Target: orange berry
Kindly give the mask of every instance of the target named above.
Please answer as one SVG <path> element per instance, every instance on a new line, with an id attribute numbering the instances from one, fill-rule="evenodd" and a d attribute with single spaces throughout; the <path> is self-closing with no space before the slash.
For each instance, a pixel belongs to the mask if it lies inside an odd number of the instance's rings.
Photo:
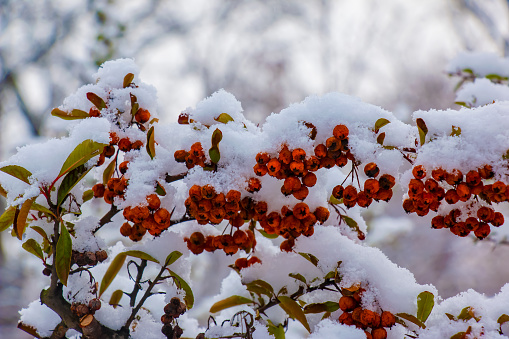
<path id="1" fill-rule="evenodd" d="M 330 213 L 328 209 L 320 206 L 321 207 L 317 207 L 313 213 L 315 216 L 317 221 L 321 223 L 322 225 L 329 217 Z"/>
<path id="2" fill-rule="evenodd" d="M 160 201 L 159 197 L 155 194 L 150 194 L 152 195 L 147 196 L 146 200 L 148 204 L 148 208 L 154 211 L 155 210 L 159 209 L 160 205 Z"/>
<path id="3" fill-rule="evenodd" d="M 458 202 L 460 198 L 456 191 L 457 190 L 451 189 L 447 191 L 445 195 L 445 199 L 448 204 L 454 204 Z"/>
<path id="4" fill-rule="evenodd" d="M 425 189 L 429 192 L 433 193 L 437 190 L 438 186 L 438 182 L 431 178 L 430 178 L 425 181 Z"/>
<path id="5" fill-rule="evenodd" d="M 494 172 L 491 165 L 484 165 L 483 167 L 478 169 L 478 171 L 482 179 L 489 179 L 493 178 L 495 173 Z"/>
<path id="6" fill-rule="evenodd" d="M 425 166 L 419 165 L 415 167 L 414 167 L 412 171 L 412 173 L 416 180 L 417 179 L 423 179 L 426 175 L 426 171 L 424 167 Z"/>
<path id="7" fill-rule="evenodd" d="M 416 209 L 415 207 L 412 199 L 405 199 L 403 203 L 403 209 L 404 209 L 406 213 L 411 213 L 416 211 Z"/>
<path id="8" fill-rule="evenodd" d="M 462 182 L 463 180 L 463 176 L 462 172 L 456 169 L 455 169 L 451 171 L 451 172 L 447 174 L 446 178 L 446 182 L 450 185 L 456 185 Z"/>
<path id="9" fill-rule="evenodd" d="M 364 190 L 367 196 L 371 197 L 375 195 L 379 190 L 380 189 L 379 182 L 375 179 L 367 179 L 364 184 Z"/>
<path id="10" fill-rule="evenodd" d="M 304 186 L 301 186 L 301 188 L 293 192 L 293 196 L 297 199 L 299 200 L 303 200 L 308 196 L 309 192 L 309 191 L 308 187 Z"/>
<path id="11" fill-rule="evenodd" d="M 267 162 L 267 168 L 269 175 L 274 176 L 281 170 L 281 164 L 279 160 L 274 158 Z"/>
<path id="12" fill-rule="evenodd" d="M 460 200 L 464 202 L 468 200 L 470 198 L 471 194 L 470 189 L 466 183 L 461 183 L 457 186 L 456 191 Z"/>
<path id="13" fill-rule="evenodd" d="M 437 168 L 439 169 L 433 169 L 432 172 L 432 177 L 437 181 L 441 181 L 445 180 L 447 176 L 447 172 L 441 168 Z"/>
<path id="14" fill-rule="evenodd" d="M 387 337 L 387 332 L 383 327 L 381 328 L 377 328 L 373 329 L 371 333 L 372 337 L 372 339 L 386 339 Z"/>
<path id="15" fill-rule="evenodd" d="M 119 149 L 124 152 L 126 152 L 130 151 L 132 147 L 131 144 L 130 140 L 127 138 L 123 138 L 119 140 L 118 145 Z"/>
<path id="16" fill-rule="evenodd" d="M 286 178 L 284 182 L 284 185 L 287 191 L 291 191 L 289 192 L 291 193 L 298 190 L 302 187 L 301 181 L 296 177 L 291 176 L 291 177 Z"/>
<path id="17" fill-rule="evenodd" d="M 359 206 L 365 208 L 369 206 L 372 202 L 373 199 L 369 196 L 363 191 L 360 191 L 357 196 L 357 200 L 356 201 Z"/>
<path id="18" fill-rule="evenodd" d="M 365 165 L 364 170 L 365 174 L 369 177 L 374 178 L 378 175 L 380 171 L 376 163 L 372 162 Z"/>
<path id="19" fill-rule="evenodd" d="M 253 168 L 254 172 L 257 176 L 263 176 L 268 173 L 268 169 L 266 165 L 261 165 L 257 163 Z"/>
<path id="20" fill-rule="evenodd" d="M 293 161 L 302 162 L 304 162 L 306 157 L 306 153 L 303 149 L 299 148 L 292 150 L 292 157 Z"/>
<path id="21" fill-rule="evenodd" d="M 197 185 L 193 185 L 189 190 L 189 196 L 194 202 L 198 202 L 199 201 L 203 198 L 201 192 L 201 187 Z"/>
<path id="22" fill-rule="evenodd" d="M 305 168 L 307 171 L 311 171 L 313 172 L 319 169 L 320 165 L 320 161 L 315 155 L 304 161 L 305 167 Z"/>
<path id="23" fill-rule="evenodd" d="M 344 154 L 341 155 L 341 156 L 335 159 L 335 164 L 339 167 L 343 167 L 347 165 L 348 161 L 348 157 Z"/>
<path id="24" fill-rule="evenodd" d="M 302 179 L 302 183 L 306 186 L 308 187 L 312 187 L 316 184 L 317 180 L 317 176 L 313 173 L 312 172 L 308 172 Z"/>
<path id="25" fill-rule="evenodd" d="M 135 114 L 135 118 L 137 122 L 142 124 L 148 121 L 149 121 L 151 115 L 149 111 L 145 109 L 141 108 L 139 108 L 137 112 Z"/>
<path id="26" fill-rule="evenodd" d="M 95 107 L 91 107 L 89 111 L 89 116 L 92 117 L 99 117 L 100 115 L 100 111 Z"/>
<path id="27" fill-rule="evenodd" d="M 347 138 L 349 134 L 349 129 L 344 125 L 340 124 L 340 125 L 335 126 L 333 130 L 333 135 L 338 139 L 342 140 Z"/>
<path id="28" fill-rule="evenodd" d="M 341 140 L 337 138 L 333 137 L 331 137 L 326 140 L 326 146 L 328 151 L 336 151 L 340 150 L 341 146 Z"/>
<path id="29" fill-rule="evenodd" d="M 158 224 L 163 225 L 170 221 L 171 215 L 169 211 L 163 208 L 159 209 L 154 213 L 154 219 Z"/>
<path id="30" fill-rule="evenodd" d="M 381 326 L 384 327 L 390 327 L 394 326 L 396 322 L 396 318 L 392 313 L 387 311 L 383 311 L 381 315 Z"/>
<path id="31" fill-rule="evenodd" d="M 498 181 L 492 184 L 492 189 L 495 194 L 501 194 L 505 193 L 506 189 L 506 184 L 501 181 Z"/>
<path id="32" fill-rule="evenodd" d="M 222 192 L 218 194 L 213 198 L 211 200 L 213 208 L 219 208 L 224 206 L 226 202 L 226 199 L 224 193 L 222 193 Z"/>
<path id="33" fill-rule="evenodd" d="M 346 200 L 351 201 L 355 201 L 357 197 L 357 190 L 354 186 L 350 185 L 346 187 L 343 192 L 343 199 Z"/>
<path id="34" fill-rule="evenodd" d="M 187 158 L 190 154 L 184 150 L 177 150 L 174 154 L 174 158 L 176 162 L 181 163 L 185 163 Z"/>
<path id="35" fill-rule="evenodd" d="M 478 171 L 472 170 L 468 172 L 466 176 L 466 183 L 471 187 L 473 187 L 479 185 L 481 182 L 481 177 Z"/>
<path id="36" fill-rule="evenodd" d="M 346 325 L 354 325 L 354 321 L 351 314 L 346 312 L 345 312 L 341 314 L 338 319 L 339 323 Z"/>
<path id="37" fill-rule="evenodd" d="M 495 212 L 493 217 L 491 221 L 491 224 L 496 227 L 497 227 L 501 226 L 504 222 L 504 218 L 503 214 L 499 212 Z"/>
<path id="38" fill-rule="evenodd" d="M 333 167 L 337 164 L 336 163 L 333 158 L 325 157 L 320 160 L 320 168 L 326 168 L 328 169 Z"/>
<path id="39" fill-rule="evenodd" d="M 247 268 L 248 266 L 248 259 L 246 258 L 238 258 L 235 262 L 235 264 L 234 265 L 239 269 Z"/>
<path id="40" fill-rule="evenodd" d="M 327 148 L 325 145 L 321 144 L 320 144 L 316 146 L 314 150 L 314 153 L 317 158 L 323 158 L 327 156 Z"/>
<path id="41" fill-rule="evenodd" d="M 477 215 L 480 220 L 485 222 L 489 222 L 493 219 L 494 215 L 494 213 L 493 209 L 483 206 L 477 211 Z"/>
<path id="42" fill-rule="evenodd" d="M 304 170 L 304 163 L 302 162 L 292 161 L 290 164 L 290 169 L 294 175 L 301 176 Z"/>
<path id="43" fill-rule="evenodd" d="M 136 141 L 132 143 L 131 148 L 135 150 L 138 150 L 142 148 L 143 146 L 143 142 L 140 140 L 136 140 Z"/>
<path id="44" fill-rule="evenodd" d="M 108 189 L 106 189 L 103 196 L 106 203 L 111 204 L 113 204 L 115 196 L 116 196 L 114 192 Z"/>
<path id="45" fill-rule="evenodd" d="M 126 237 L 130 236 L 133 230 L 132 226 L 128 223 L 126 222 L 121 226 L 120 231 L 121 235 Z"/>
<path id="46" fill-rule="evenodd" d="M 256 160 L 257 164 L 263 165 L 267 164 L 270 159 L 269 155 L 266 153 L 261 153 L 263 152 L 256 154 Z"/>
<path id="47" fill-rule="evenodd" d="M 358 305 L 358 303 L 353 297 L 349 296 L 342 296 L 339 300 L 339 308 L 344 312 L 349 312 L 354 310 Z"/>
<path id="48" fill-rule="evenodd" d="M 423 193 L 424 189 L 424 185 L 422 181 L 418 179 L 411 179 L 409 185 L 409 193 L 411 193 L 413 195 L 419 195 Z"/>
<path id="49" fill-rule="evenodd" d="M 284 240 L 280 245 L 280 249 L 281 251 L 290 252 L 292 251 L 294 244 L 295 246 L 295 241 L 292 239 L 286 239 L 288 240 Z"/>
<path id="50" fill-rule="evenodd" d="M 289 150 L 287 145 L 284 145 L 282 149 L 279 153 L 278 158 L 281 163 L 288 164 L 292 161 L 292 152 Z"/>
<path id="51" fill-rule="evenodd" d="M 296 204 L 293 209 L 293 215 L 298 219 L 304 219 L 310 212 L 309 208 L 307 204 L 302 202 Z"/>
<path id="52" fill-rule="evenodd" d="M 481 240 L 485 238 L 489 235 L 491 231 L 490 227 L 487 223 L 481 222 L 483 223 L 480 223 L 478 228 L 474 231 L 475 236 L 479 239 Z"/>
<path id="53" fill-rule="evenodd" d="M 198 158 L 204 156 L 204 154 L 202 146 L 200 142 L 197 142 L 192 145 L 190 150 L 190 154 Z"/>
<path id="54" fill-rule="evenodd" d="M 100 198 L 104 196 L 105 191 L 105 187 L 104 185 L 99 183 L 99 184 L 94 185 L 92 188 L 93 193 L 95 198 Z"/>
<path id="55" fill-rule="evenodd" d="M 261 264 L 262 262 L 258 257 L 254 256 L 252 256 L 248 261 L 248 266 L 255 265 L 253 264 L 259 263 Z"/>

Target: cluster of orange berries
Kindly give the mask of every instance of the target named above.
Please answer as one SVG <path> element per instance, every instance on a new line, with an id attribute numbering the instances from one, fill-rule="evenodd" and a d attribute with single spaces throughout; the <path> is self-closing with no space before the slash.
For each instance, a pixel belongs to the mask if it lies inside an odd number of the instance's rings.
<path id="1" fill-rule="evenodd" d="M 106 185 L 99 183 L 93 186 L 92 189 L 95 198 L 104 198 L 105 202 L 109 204 L 113 204 L 115 196 L 124 199 L 124 193 L 128 185 L 128 180 L 124 177 L 120 178 L 110 178 Z"/>
<path id="2" fill-rule="evenodd" d="M 202 146 L 200 142 L 197 142 L 192 145 L 190 150 L 188 152 L 184 150 L 177 150 L 174 154 L 175 161 L 179 163 L 185 163 L 187 168 L 190 169 L 197 165 L 205 168 L 205 160 L 206 160 L 204 151 Z"/>
<path id="3" fill-rule="evenodd" d="M 363 289 L 360 289 L 353 293 L 346 291 L 339 301 L 339 307 L 343 312 L 338 320 L 342 324 L 353 326 L 364 330 L 367 338 L 370 339 L 383 339 L 387 338 L 387 332 L 385 328 L 394 326 L 396 322 L 396 317 L 390 312 L 384 311 L 379 314 L 373 311 L 366 309 L 364 309 L 360 306 L 361 296 Z M 372 332 L 367 332 L 369 328 Z"/>
<path id="4" fill-rule="evenodd" d="M 395 179 L 392 175 L 386 174 L 381 175 L 378 181 L 376 178 L 379 174 L 380 170 L 376 164 L 372 162 L 365 165 L 364 170 L 365 174 L 369 177 L 364 183 L 364 190 L 357 191 L 356 187 L 352 185 L 345 187 L 338 185 L 333 188 L 332 195 L 338 200 L 343 199 L 344 205 L 348 208 L 354 207 L 356 204 L 365 208 L 371 204 L 373 200 L 377 201 L 382 200 L 387 202 L 391 199 L 393 194 L 392 189 L 395 184 Z"/>
<path id="5" fill-rule="evenodd" d="M 478 197 L 485 201 L 498 203 L 509 200 L 509 189 L 505 183 L 498 181 L 492 184 L 485 184 L 482 180 L 488 180 L 493 178 L 495 174 L 491 166 L 487 165 L 470 171 L 465 175 L 457 169 L 448 172 L 440 168 L 432 170 L 431 177 L 423 181 L 426 177 L 426 171 L 423 165 L 415 166 L 412 171 L 414 178 L 410 180 L 408 193 L 409 198 L 404 200 L 403 207 L 407 213 L 415 213 L 420 216 L 426 216 L 430 210 L 436 212 L 444 199 L 450 205 L 471 200 L 473 205 L 479 203 Z M 478 239 L 483 239 L 489 235 L 490 231 L 489 223 L 497 227 L 504 223 L 504 217 L 500 212 L 496 212 L 491 208 L 484 206 L 477 209 L 476 217 L 469 213 L 465 221 L 458 221 L 462 211 L 453 208 L 447 216 L 435 216 L 432 220 L 432 227 L 437 229 L 448 228 L 457 236 L 467 236 L 472 230 Z M 444 188 L 445 184 L 449 185 L 449 190 Z"/>
<path id="6" fill-rule="evenodd" d="M 129 221 L 123 224 L 120 229 L 120 233 L 124 236 L 129 237 L 132 241 L 137 241 L 141 240 L 147 231 L 154 236 L 158 236 L 171 225 L 171 212 L 164 208 L 160 207 L 161 202 L 157 194 L 152 194 L 146 197 L 147 206 L 128 206 L 123 211 L 124 218 Z M 129 222 L 133 222 L 132 226 Z"/>
<path id="7" fill-rule="evenodd" d="M 254 233 L 250 230 L 245 231 L 238 229 L 232 234 L 226 234 L 215 236 L 206 236 L 199 232 L 193 232 L 189 238 L 184 238 L 188 248 L 193 254 L 201 254 L 203 251 L 212 252 L 219 249 L 224 251 L 228 255 L 234 255 L 240 248 L 246 252 L 250 252 L 251 250 L 256 244 Z M 250 263 L 260 262 L 258 258 L 255 258 L 259 261 L 253 261 Z"/>
<path id="8" fill-rule="evenodd" d="M 144 144 L 142 140 L 137 140 L 132 142 L 129 138 L 125 137 L 120 139 L 115 132 L 110 132 L 110 144 L 104 147 L 103 151 L 100 155 L 96 166 L 100 166 L 104 163 L 106 158 L 110 158 L 114 155 L 116 151 L 114 146 L 117 146 L 119 150 L 124 152 L 128 152 L 132 150 L 139 150 Z"/>
<path id="9" fill-rule="evenodd" d="M 251 266 L 256 263 L 261 263 L 261 261 L 258 257 L 254 256 L 252 256 L 252 257 L 248 259 L 246 258 L 238 258 L 235 262 L 234 266 L 238 269 L 240 270 Z"/>
<path id="10" fill-rule="evenodd" d="M 282 251 L 291 252 L 294 246 L 296 238 L 302 235 L 307 236 L 311 236 L 314 232 L 314 226 L 317 222 L 324 223 L 328 218 L 330 213 L 328 209 L 320 206 L 312 212 L 306 203 L 301 202 L 296 204 L 292 209 L 287 206 L 283 206 L 280 213 L 276 212 L 272 212 L 261 217 L 258 220 L 261 226 L 267 234 L 277 234 L 282 236 L 286 239 L 280 244 L 280 248 Z"/>

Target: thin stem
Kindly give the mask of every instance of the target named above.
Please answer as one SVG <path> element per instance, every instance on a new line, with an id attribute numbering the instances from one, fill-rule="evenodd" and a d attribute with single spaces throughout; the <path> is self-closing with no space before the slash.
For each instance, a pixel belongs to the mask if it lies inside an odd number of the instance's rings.
<path id="1" fill-rule="evenodd" d="M 133 307 L 135 306 L 136 298 L 138 293 L 141 289 L 141 280 L 145 269 L 147 265 L 147 260 L 142 260 L 141 264 L 140 265 L 136 265 L 137 267 L 137 274 L 134 287 L 132 292 L 129 294 L 130 298 L 130 306 Z"/>
<path id="2" fill-rule="evenodd" d="M 99 224 L 93 232 L 94 235 L 98 230 L 99 230 L 106 224 L 110 222 L 113 217 L 114 216 L 120 211 L 116 206 L 112 204 L 110 210 L 100 219 Z"/>

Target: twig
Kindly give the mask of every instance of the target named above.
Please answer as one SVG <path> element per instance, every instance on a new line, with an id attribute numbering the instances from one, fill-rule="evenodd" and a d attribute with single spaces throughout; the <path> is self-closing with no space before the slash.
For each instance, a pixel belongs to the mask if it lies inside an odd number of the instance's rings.
<path id="1" fill-rule="evenodd" d="M 119 211 L 119 210 L 116 206 L 112 204 L 110 210 L 100 219 L 99 224 L 96 229 L 92 232 L 94 234 L 99 230 L 106 224 L 110 222 L 114 215 L 115 216 Z"/>

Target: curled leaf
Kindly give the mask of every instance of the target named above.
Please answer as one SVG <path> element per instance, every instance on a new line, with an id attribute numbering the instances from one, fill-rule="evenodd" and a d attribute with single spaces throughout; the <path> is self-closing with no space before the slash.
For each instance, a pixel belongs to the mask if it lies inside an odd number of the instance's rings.
<path id="1" fill-rule="evenodd" d="M 176 251 L 176 250 L 172 252 L 166 257 L 165 264 L 167 266 L 168 266 L 172 264 L 180 258 L 183 254 L 179 251 Z"/>
<path id="2" fill-rule="evenodd" d="M 123 88 L 126 88 L 130 86 L 134 78 L 134 74 L 133 73 L 129 73 L 127 74 L 126 74 L 123 80 Z"/>
<path id="3" fill-rule="evenodd" d="M 390 121 L 384 118 L 379 118 L 375 123 L 374 132 L 376 133 L 384 126 L 390 123 Z"/>
<path id="4" fill-rule="evenodd" d="M 28 177 L 32 176 L 32 173 L 23 167 L 15 165 L 10 165 L 0 168 L 0 171 L 4 172 L 28 184 L 30 184 Z"/>
<path id="5" fill-rule="evenodd" d="M 221 113 L 217 118 L 214 118 L 214 120 L 224 124 L 226 124 L 231 121 L 235 121 L 234 120 L 229 114 L 225 113 Z"/>
<path id="6" fill-rule="evenodd" d="M 88 92 L 86 95 L 88 100 L 93 103 L 96 107 L 96 108 L 100 110 L 106 107 L 106 105 L 103 99 L 101 98 L 96 94 L 92 92 Z"/>
<path id="7" fill-rule="evenodd" d="M 115 290 L 112 294 L 109 301 L 109 305 L 111 305 L 115 308 L 117 307 L 123 295 L 124 294 L 122 290 Z"/>
<path id="8" fill-rule="evenodd" d="M 217 302 L 212 305 L 209 311 L 211 313 L 216 313 L 228 308 L 245 304 L 251 304 L 255 303 L 251 300 L 242 296 L 234 295 L 227 298 Z"/>
<path id="9" fill-rule="evenodd" d="M 295 319 L 299 321 L 306 329 L 310 334 L 311 331 L 304 312 L 299 304 L 294 300 L 289 297 L 285 296 L 279 296 L 278 298 L 281 307 L 290 317 Z"/>
<path id="10" fill-rule="evenodd" d="M 424 145 L 426 136 L 428 132 L 428 129 L 423 119 L 422 118 L 418 118 L 417 117 L 416 122 L 418 129 L 420 138 L 420 142 L 421 146 Z"/>
<path id="11" fill-rule="evenodd" d="M 155 149 L 154 130 L 154 126 L 152 126 L 147 133 L 147 141 L 146 148 L 147 152 L 151 158 L 152 160 L 155 156 Z"/>

